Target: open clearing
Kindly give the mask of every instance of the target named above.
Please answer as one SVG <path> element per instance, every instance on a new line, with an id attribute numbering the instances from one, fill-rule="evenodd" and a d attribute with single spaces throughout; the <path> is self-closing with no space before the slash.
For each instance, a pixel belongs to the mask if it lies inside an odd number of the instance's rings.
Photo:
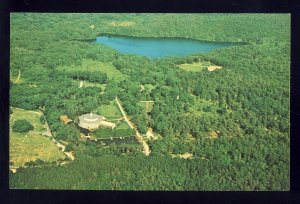
<path id="1" fill-rule="evenodd" d="M 57 69 L 68 72 L 81 71 L 97 72 L 106 73 L 109 79 L 119 81 L 117 80 L 122 80 L 128 77 L 128 76 L 122 73 L 117 69 L 114 67 L 112 63 L 106 63 L 100 62 L 93 60 L 87 59 L 83 59 L 81 63 L 81 66 L 72 65 L 68 66 L 62 66 Z"/>
<path id="2" fill-rule="evenodd" d="M 178 65 L 179 68 L 185 71 L 192 72 L 200 72 L 204 70 L 209 66 L 212 64 L 209 62 L 196 62 L 198 63 L 186 64 L 188 63 Z"/>
<path id="3" fill-rule="evenodd" d="M 116 128 L 117 129 L 126 129 L 130 128 L 128 124 L 124 121 L 119 124 L 118 125 Z"/>
<path id="4" fill-rule="evenodd" d="M 136 25 L 136 23 L 132 21 L 115 21 L 111 22 L 108 24 L 114 27 L 128 27 Z"/>
<path id="5" fill-rule="evenodd" d="M 191 64 L 186 63 L 178 65 L 177 66 L 181 69 L 185 71 L 192 72 L 200 72 L 204 70 L 213 71 L 223 68 L 224 67 L 215 65 L 208 61 L 201 61 L 199 62 L 194 62 Z"/>
<path id="6" fill-rule="evenodd" d="M 72 81 L 74 85 L 78 85 L 79 88 L 81 83 L 82 83 L 82 88 L 91 87 L 96 87 L 101 88 L 101 92 L 99 93 L 104 94 L 105 92 L 105 91 L 107 84 L 93 83 L 88 81 L 82 80 L 74 80 L 76 79 L 72 80 Z"/>
<path id="7" fill-rule="evenodd" d="M 109 120 L 117 119 L 122 117 L 122 115 L 120 111 L 116 105 L 115 106 L 114 101 L 111 101 L 109 105 L 102 105 L 99 107 L 95 109 L 95 111 L 96 113 L 105 117 Z"/>
<path id="8" fill-rule="evenodd" d="M 10 162 L 14 163 L 9 167 L 13 169 L 24 165 L 25 162 L 32 161 L 39 159 L 46 161 L 55 161 L 59 159 L 63 159 L 66 157 L 64 153 L 58 150 L 58 147 L 54 143 L 54 142 L 47 137 L 40 135 L 46 131 L 46 127 L 40 123 L 39 119 L 40 115 L 38 112 L 29 111 L 21 109 L 16 108 L 12 108 L 13 112 L 10 116 L 10 146 L 9 150 L 10 158 Z M 21 119 L 26 119 L 34 126 L 34 130 L 27 133 L 19 133 L 13 132 L 11 128 L 15 121 Z"/>

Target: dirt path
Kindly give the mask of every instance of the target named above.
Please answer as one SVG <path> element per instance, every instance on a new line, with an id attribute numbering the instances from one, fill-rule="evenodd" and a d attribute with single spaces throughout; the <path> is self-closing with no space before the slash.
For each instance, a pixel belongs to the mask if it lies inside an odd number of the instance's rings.
<path id="1" fill-rule="evenodd" d="M 144 139 L 137 130 L 136 132 L 136 138 L 143 146 L 144 150 L 144 154 L 147 156 L 149 156 L 149 155 L 151 151 L 148 145 L 144 140 Z"/>
<path id="2" fill-rule="evenodd" d="M 64 152 L 65 148 L 65 145 L 64 145 L 60 143 L 56 140 L 54 138 L 48 124 L 46 117 L 43 115 L 45 120 L 45 124 L 47 131 L 44 133 L 42 134 L 48 136 L 48 137 L 52 137 L 52 141 L 57 143 L 56 144 L 56 145 L 61 148 L 64 153 L 72 160 L 76 159 L 75 158 L 74 154 L 72 153 L 74 152 Z"/>
<path id="3" fill-rule="evenodd" d="M 143 146 L 144 151 L 143 151 L 146 156 L 150 156 L 149 155 L 151 151 L 148 145 L 138 131 L 131 123 L 128 119 L 125 112 L 122 107 L 117 97 L 115 97 L 115 100 L 119 108 L 123 115 L 125 120 L 127 123 L 131 128 L 136 130 L 136 138 Z"/>
<path id="4" fill-rule="evenodd" d="M 27 110 L 25 111 L 30 112 L 36 114 L 41 115 L 44 114 L 38 111 L 35 111 Z M 19 108 L 15 107 L 14 106 L 15 109 L 20 110 L 25 110 L 23 109 Z"/>
<path id="5" fill-rule="evenodd" d="M 125 112 L 124 111 L 117 97 L 115 97 L 115 100 L 119 108 L 123 115 L 125 120 L 132 129 L 134 129 L 134 128 L 128 119 Z"/>
<path id="6" fill-rule="evenodd" d="M 18 83 L 21 75 L 21 71 L 19 69 L 19 73 L 17 78 L 15 82 L 16 83 Z"/>

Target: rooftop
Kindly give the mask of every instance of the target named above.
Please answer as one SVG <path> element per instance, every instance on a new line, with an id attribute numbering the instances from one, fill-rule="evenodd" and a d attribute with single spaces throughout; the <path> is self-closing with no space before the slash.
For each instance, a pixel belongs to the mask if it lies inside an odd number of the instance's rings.
<path id="1" fill-rule="evenodd" d="M 96 114 L 90 113 L 86 114 L 85 114 L 79 117 L 79 121 L 80 120 L 84 122 L 93 123 L 97 123 L 102 121 L 106 119 L 102 116 Z"/>

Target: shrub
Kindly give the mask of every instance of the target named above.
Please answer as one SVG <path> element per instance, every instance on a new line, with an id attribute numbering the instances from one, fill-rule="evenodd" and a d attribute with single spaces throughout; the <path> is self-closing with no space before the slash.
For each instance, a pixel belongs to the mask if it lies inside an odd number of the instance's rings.
<path id="1" fill-rule="evenodd" d="M 41 114 L 40 119 L 41 124 L 45 124 L 45 119 L 43 115 L 42 116 Z"/>
<path id="2" fill-rule="evenodd" d="M 62 147 L 60 147 L 57 149 L 62 150 Z"/>
<path id="3" fill-rule="evenodd" d="M 20 120 L 17 120 L 12 127 L 12 130 L 15 132 L 25 133 L 29 132 L 29 131 L 34 129 L 34 128 L 30 122 L 24 119 Z"/>
<path id="4" fill-rule="evenodd" d="M 35 164 L 37 165 L 41 165 L 46 162 L 42 161 L 44 160 L 38 159 L 36 161 L 35 159 Z"/>
<path id="5" fill-rule="evenodd" d="M 65 146 L 65 150 L 63 151 L 68 152 L 69 152 L 73 150 L 73 148 L 72 144 L 68 143 L 70 144 L 68 144 Z"/>
<path id="6" fill-rule="evenodd" d="M 212 110 L 211 106 L 205 106 L 203 109 L 204 112 L 211 112 Z"/>

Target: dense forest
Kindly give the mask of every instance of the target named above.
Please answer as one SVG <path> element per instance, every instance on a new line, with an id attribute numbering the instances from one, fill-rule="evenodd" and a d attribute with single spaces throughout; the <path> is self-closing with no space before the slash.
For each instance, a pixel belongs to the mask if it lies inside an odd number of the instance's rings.
<path id="1" fill-rule="evenodd" d="M 283 14 L 58 14 L 42 14 L 20 13 L 11 14 L 10 75 L 10 105 L 28 110 L 42 109 L 56 138 L 67 141 L 72 145 L 76 159 L 65 166 L 52 166 L 21 168 L 16 174 L 10 173 L 10 188 L 56 189 L 153 190 L 290 190 L 290 84 L 290 16 Z M 150 140 L 151 155 L 147 157 L 139 152 L 136 146 L 111 144 L 107 149 L 88 141 L 80 141 L 79 132 L 75 125 L 64 125 L 59 119 L 59 115 L 67 115 L 72 118 L 93 111 L 95 107 L 110 103 L 117 95 L 120 99 L 127 113 L 142 135 L 150 128 L 161 137 L 157 140 Z M 180 37 L 198 40 L 221 42 L 245 42 L 247 45 L 226 47 L 204 54 L 195 54 L 184 57 L 167 57 L 155 59 L 134 55 L 122 54 L 107 46 L 90 42 L 102 33 L 146 37 Z M 200 61 L 208 61 L 225 67 L 217 71 L 187 72 L 176 66 L 180 64 Z M 85 60 L 95 63 L 102 63 L 114 67 L 118 77 L 111 76 L 110 72 L 102 72 L 92 68 L 79 70 Z M 93 83 L 106 84 L 105 91 L 98 87 L 87 87 L 79 90 L 76 80 L 83 80 Z M 142 100 L 151 100 L 155 102 L 151 111 L 147 112 L 137 104 Z M 171 154 L 181 154 L 186 152 L 194 154 L 192 159 L 171 158 Z M 140 91 L 140 84 L 145 84 L 145 91 Z M 124 154 L 125 149 L 130 149 L 131 154 Z M 21 76 L 16 83 L 19 72 Z"/>

